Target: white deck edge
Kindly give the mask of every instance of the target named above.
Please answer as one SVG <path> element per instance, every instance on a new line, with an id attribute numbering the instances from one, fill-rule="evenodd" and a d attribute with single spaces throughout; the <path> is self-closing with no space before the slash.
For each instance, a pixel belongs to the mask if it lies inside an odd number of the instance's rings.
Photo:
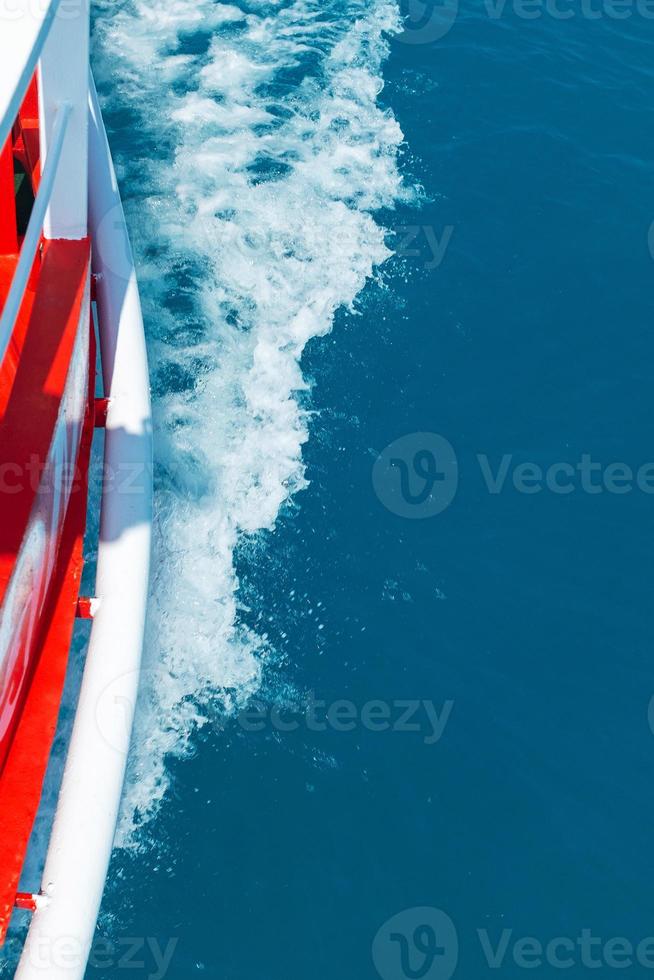
<path id="1" fill-rule="evenodd" d="M 138 687 L 149 582 L 152 515 L 152 435 L 147 356 L 138 290 L 119 194 L 94 85 L 91 80 L 89 131 L 89 222 L 93 243 L 93 268 L 98 277 L 97 296 L 105 391 L 109 401 L 104 453 L 109 475 L 103 487 L 96 591 L 99 601 L 93 622 L 77 710 L 43 876 L 42 890 L 44 897 L 33 917 L 15 979 L 82 980 L 85 974 L 113 845 Z"/>

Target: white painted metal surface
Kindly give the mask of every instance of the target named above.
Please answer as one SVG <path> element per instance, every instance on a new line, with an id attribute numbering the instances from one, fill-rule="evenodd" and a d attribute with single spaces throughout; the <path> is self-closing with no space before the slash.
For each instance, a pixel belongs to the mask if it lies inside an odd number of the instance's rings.
<path id="1" fill-rule="evenodd" d="M 46 38 L 59 12 L 61 0 L 0 0 L 0 146 L 4 146 L 34 72 Z"/>
<path id="2" fill-rule="evenodd" d="M 70 105 L 70 122 L 43 227 L 45 239 L 82 239 L 87 235 L 88 107 L 89 48 L 89 0 L 62 0 L 58 12 L 52 23 L 39 63 L 40 146 L 42 162 L 47 166 L 49 154 L 54 144 L 56 120 L 62 105 Z"/>
<path id="3" fill-rule="evenodd" d="M 41 236 L 50 239 L 80 240 L 88 234 L 88 128 L 89 0 L 0 0 L 0 148 L 4 146 L 38 62 L 40 121 L 40 145 L 42 177 L 11 288 L 0 318 L 0 363 L 6 353 Z"/>
<path id="4" fill-rule="evenodd" d="M 18 313 L 23 300 L 25 291 L 41 236 L 43 224 L 50 201 L 62 155 L 71 109 L 68 103 L 61 104 L 55 117 L 51 135 L 50 149 L 21 249 L 20 256 L 8 295 L 4 305 L 0 319 L 0 364 L 3 359 L 10 341 Z"/>
<path id="5" fill-rule="evenodd" d="M 45 896 L 33 918 L 15 980 L 83 980 L 112 849 L 137 692 L 144 631 L 149 575 L 152 513 L 151 422 L 146 348 L 137 285 L 117 186 L 95 91 L 91 84 L 89 146 L 89 221 L 94 243 L 94 270 L 98 274 L 97 295 L 105 390 L 110 399 L 105 440 L 105 482 L 103 490 L 97 583 L 98 600 L 71 741 L 41 888 Z"/>

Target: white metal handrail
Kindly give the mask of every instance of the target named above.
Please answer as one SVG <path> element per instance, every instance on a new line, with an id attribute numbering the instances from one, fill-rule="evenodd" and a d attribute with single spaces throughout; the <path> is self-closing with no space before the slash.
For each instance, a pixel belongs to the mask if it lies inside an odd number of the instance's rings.
<path id="1" fill-rule="evenodd" d="M 138 688 L 148 594 L 152 521 L 152 428 L 146 345 L 136 276 L 117 184 L 94 84 L 90 84 L 89 173 L 89 222 L 93 248 L 93 268 L 97 275 L 97 301 L 104 393 L 108 400 L 105 440 L 100 535 L 97 554 L 96 605 L 73 729 L 36 910 L 14 980 L 80 980 L 84 978 L 112 850 Z M 130 472 L 136 479 L 128 492 L 118 491 L 114 477 L 119 472 Z"/>
<path id="2" fill-rule="evenodd" d="M 53 137 L 32 211 L 11 286 L 0 319 L 0 366 L 10 342 L 41 237 L 44 219 L 49 205 L 65 138 L 71 107 L 70 103 L 61 103 L 57 110 L 53 131 Z"/>
<path id="3" fill-rule="evenodd" d="M 18 113 L 36 68 L 38 60 L 59 8 L 61 0 L 51 0 L 47 3 L 35 3 L 31 0 L 0 0 L 0 147 L 4 146 Z"/>

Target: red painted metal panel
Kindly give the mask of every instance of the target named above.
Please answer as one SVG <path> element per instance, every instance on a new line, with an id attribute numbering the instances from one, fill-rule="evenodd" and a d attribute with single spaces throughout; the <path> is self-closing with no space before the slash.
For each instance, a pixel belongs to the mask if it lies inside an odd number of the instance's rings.
<path id="1" fill-rule="evenodd" d="M 13 150 L 11 135 L 0 153 L 0 255 L 7 255 L 16 254 L 18 250 L 17 228 L 14 185 Z"/>
<path id="2" fill-rule="evenodd" d="M 35 295 L 34 289 L 38 280 L 38 271 L 41 265 L 40 256 L 36 256 L 31 281 L 26 292 L 5 358 L 0 367 L 0 419 L 2 418 L 8 404 L 11 392 L 11 379 L 15 376 L 21 351 L 24 343 L 30 318 Z M 0 255 L 0 309 L 9 291 L 10 284 L 15 270 L 17 257 Z"/>
<path id="3" fill-rule="evenodd" d="M 39 113 L 38 86 L 37 74 L 35 73 L 28 88 L 19 114 L 22 119 L 32 119 L 38 122 Z"/>
<path id="4" fill-rule="evenodd" d="M 36 662 L 29 690 L 0 781 L 0 819 L 2 827 L 0 839 L 0 947 L 4 940 L 14 906 L 28 842 L 39 803 L 43 780 L 53 742 L 64 683 L 75 615 L 75 609 L 83 565 L 83 538 L 86 501 L 80 496 L 71 505 L 62 540 L 58 575 L 52 590 L 52 604 L 43 620 L 44 631 L 37 651 Z"/>
<path id="5" fill-rule="evenodd" d="M 90 317 L 90 242 L 46 242 L 37 256 L 9 347 L 0 368 L 0 946 L 14 907 L 35 910 L 34 896 L 17 890 L 54 737 L 76 612 L 90 613 L 90 604 L 79 597 L 87 503 L 88 463 L 95 419 L 95 338 Z M 39 104 L 36 74 L 19 112 L 11 137 L 0 153 L 0 310 L 5 300 L 16 265 L 19 246 L 14 189 L 14 160 L 21 161 L 36 194 L 40 179 Z"/>
<path id="6" fill-rule="evenodd" d="M 36 74 L 30 84 L 12 132 L 0 153 L 0 255 L 16 255 L 19 245 L 17 233 L 17 224 L 14 183 L 14 159 L 19 159 L 31 181 L 33 193 L 36 193 L 40 176 L 40 150 L 38 88 Z"/>
<path id="7" fill-rule="evenodd" d="M 88 332 L 83 336 L 77 331 L 82 307 L 89 304 L 89 243 L 85 242 L 48 242 L 24 344 L 6 408 L 0 423 L 0 485 L 3 518 L 0 524 L 0 735 L 0 774 L 29 670 L 35 634 L 56 561 L 56 551 L 69 498 L 80 478 L 75 468 L 85 404 L 84 391 L 78 392 L 88 371 Z"/>
<path id="8" fill-rule="evenodd" d="M 86 511 L 88 454 L 94 421 L 94 337 L 90 321 L 89 290 L 90 245 L 87 239 L 81 242 L 47 242 L 34 301 L 26 318 L 21 310 L 20 351 L 17 370 L 4 363 L 0 369 L 0 391 L 3 395 L 0 427 L 0 501 L 3 519 L 0 523 L 0 825 L 0 943 L 9 920 L 53 738 L 64 679 L 82 568 L 82 543 Z M 30 587 L 14 589 L 19 575 Z M 5 479 L 11 470 L 14 480 Z"/>
<path id="9" fill-rule="evenodd" d="M 36 194 L 40 178 L 40 149 L 38 88 L 37 79 L 35 73 L 22 105 L 14 129 L 14 155 L 20 161 L 31 180 L 33 193 Z"/>

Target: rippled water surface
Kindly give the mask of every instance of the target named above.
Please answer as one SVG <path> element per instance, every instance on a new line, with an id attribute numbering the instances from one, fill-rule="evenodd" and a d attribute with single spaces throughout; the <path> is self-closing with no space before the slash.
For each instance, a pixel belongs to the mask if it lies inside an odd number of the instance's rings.
<path id="1" fill-rule="evenodd" d="M 649 975 L 644 939 L 654 933 L 651 906 L 654 735 L 650 542 L 654 448 L 651 402 L 653 297 L 654 23 L 644 5 L 578 4 L 396 4 L 395 0 L 257 0 L 231 5 L 205 0 L 100 2 L 95 7 L 94 66 L 138 262 L 150 352 L 156 434 L 156 555 L 144 684 L 119 834 L 89 977 L 214 977 L 226 980 L 381 980 L 523 977 L 530 954 L 540 975 L 584 974 L 594 960 L 611 969 L 616 937 L 626 938 L 627 974 Z"/>

